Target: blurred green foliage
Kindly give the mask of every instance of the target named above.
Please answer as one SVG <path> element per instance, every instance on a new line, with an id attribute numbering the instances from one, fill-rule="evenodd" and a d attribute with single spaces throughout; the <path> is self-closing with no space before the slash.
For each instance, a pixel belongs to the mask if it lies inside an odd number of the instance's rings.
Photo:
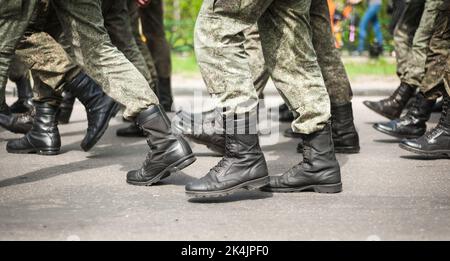
<path id="1" fill-rule="evenodd" d="M 193 35 L 196 17 L 201 6 L 203 0 L 164 0 L 165 14 L 165 23 L 166 35 L 172 48 L 175 52 L 191 52 L 193 49 Z M 387 12 L 388 0 L 383 0 L 383 7 L 380 16 L 379 16 L 382 27 L 384 39 L 385 39 L 384 46 L 385 51 L 389 52 L 393 50 L 392 41 L 392 37 L 389 31 L 390 16 Z M 350 21 L 346 20 L 343 24 L 344 49 L 350 50 L 350 51 L 355 49 L 357 44 L 357 36 L 355 42 L 351 43 L 348 41 L 349 37 L 349 25 Z M 355 6 L 353 13 L 356 17 L 356 21 L 361 18 L 367 6 L 366 0 Z M 335 0 L 337 6 L 342 8 L 343 4 L 343 0 Z M 369 43 L 373 38 L 373 33 L 370 29 L 369 38 Z"/>

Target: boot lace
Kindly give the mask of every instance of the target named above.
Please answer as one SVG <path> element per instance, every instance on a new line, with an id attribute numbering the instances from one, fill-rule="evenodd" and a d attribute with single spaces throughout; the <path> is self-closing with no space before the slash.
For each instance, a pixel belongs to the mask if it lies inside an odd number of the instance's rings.
<path id="1" fill-rule="evenodd" d="M 436 127 L 427 132 L 426 131 L 425 137 L 427 140 L 431 139 L 436 136 L 440 134 L 441 134 L 442 130 L 444 127 L 446 123 L 445 122 L 447 118 L 449 104 L 448 103 L 448 99 L 444 99 L 443 103 L 441 116 L 438 123 Z"/>
<path id="2" fill-rule="evenodd" d="M 235 154 L 228 149 L 227 150 L 226 148 L 224 157 L 212 168 L 210 169 L 210 173 L 219 174 L 222 168 L 224 167 L 228 157 L 233 157 Z M 225 136 L 225 147 L 228 148 L 230 147 L 230 135 L 226 134 L 224 134 Z"/>

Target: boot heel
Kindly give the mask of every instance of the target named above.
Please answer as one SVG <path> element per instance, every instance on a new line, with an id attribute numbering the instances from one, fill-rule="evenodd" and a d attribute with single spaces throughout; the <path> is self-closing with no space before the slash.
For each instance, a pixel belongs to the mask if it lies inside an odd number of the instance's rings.
<path id="1" fill-rule="evenodd" d="M 320 193 L 338 193 L 342 191 L 342 183 L 337 183 L 339 184 L 325 185 L 317 185 L 313 188 L 315 192 Z"/>
<path id="2" fill-rule="evenodd" d="M 50 156 L 53 155 L 58 155 L 60 151 L 60 149 L 55 149 L 51 150 L 37 150 L 37 152 L 36 153 L 40 155 Z"/>
<path id="3" fill-rule="evenodd" d="M 251 183 L 247 184 L 244 188 L 248 190 L 256 190 L 269 184 L 269 180 L 270 180 L 269 176 L 268 176 L 261 178 L 251 181 Z"/>
<path id="4" fill-rule="evenodd" d="M 187 167 L 196 161 L 196 157 L 193 155 L 192 155 L 185 159 L 180 163 L 173 167 L 170 171 L 170 173 L 179 171 Z"/>

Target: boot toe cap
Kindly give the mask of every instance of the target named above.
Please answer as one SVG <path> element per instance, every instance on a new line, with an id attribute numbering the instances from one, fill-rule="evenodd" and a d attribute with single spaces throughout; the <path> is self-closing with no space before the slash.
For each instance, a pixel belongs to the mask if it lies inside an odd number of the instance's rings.
<path id="1" fill-rule="evenodd" d="M 395 124 L 391 121 L 392 122 L 382 123 L 375 123 L 373 126 L 375 129 L 384 132 L 391 132 L 395 130 L 396 128 Z"/>
<path id="2" fill-rule="evenodd" d="M 417 141 L 417 139 L 403 139 L 401 142 L 402 145 L 408 147 L 418 149 L 422 148 L 421 147 L 421 146 Z"/>
<path id="3" fill-rule="evenodd" d="M 207 186 L 204 184 L 198 181 L 194 181 L 187 184 L 186 183 L 185 190 L 188 191 L 207 191 Z"/>

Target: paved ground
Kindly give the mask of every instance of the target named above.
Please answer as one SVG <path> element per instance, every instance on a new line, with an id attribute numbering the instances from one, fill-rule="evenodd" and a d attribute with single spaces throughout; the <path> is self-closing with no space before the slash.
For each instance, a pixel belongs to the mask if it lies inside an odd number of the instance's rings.
<path id="1" fill-rule="evenodd" d="M 338 155 L 343 174 L 344 192 L 334 195 L 309 193 L 293 194 L 275 194 L 260 192 L 242 192 L 224 199 L 201 203 L 189 201 L 184 193 L 184 184 L 205 174 L 220 158 L 208 156 L 208 150 L 202 146 L 192 146 L 199 155 L 195 163 L 181 172 L 175 174 L 158 185 L 150 187 L 138 187 L 125 184 L 125 172 L 139 166 L 145 157 L 146 145 L 142 139 L 115 137 L 115 130 L 124 125 L 119 116 L 113 120 L 107 133 L 93 150 L 87 153 L 80 149 L 79 144 L 85 132 L 86 123 L 82 106 L 77 103 L 71 124 L 60 126 L 63 144 L 61 155 L 51 157 L 8 154 L 4 149 L 7 141 L 21 136 L 0 130 L 0 240 L 100 240 L 136 239 L 153 240 L 378 240 L 450 240 L 450 161 L 445 159 L 439 160 L 422 160 L 399 148 L 395 140 L 373 130 L 370 124 L 384 119 L 371 112 L 362 105 L 363 98 L 376 99 L 380 97 L 355 97 L 354 104 L 356 122 L 361 138 L 362 152 L 356 155 Z M 283 130 L 289 125 L 278 126 L 272 121 L 272 135 L 261 137 L 271 175 L 280 173 L 302 159 L 295 151 L 296 141 L 281 136 L 276 130 Z M 279 104 L 280 98 L 269 95 L 267 102 L 269 106 Z M 188 96 L 178 96 L 176 104 L 188 106 Z"/>

